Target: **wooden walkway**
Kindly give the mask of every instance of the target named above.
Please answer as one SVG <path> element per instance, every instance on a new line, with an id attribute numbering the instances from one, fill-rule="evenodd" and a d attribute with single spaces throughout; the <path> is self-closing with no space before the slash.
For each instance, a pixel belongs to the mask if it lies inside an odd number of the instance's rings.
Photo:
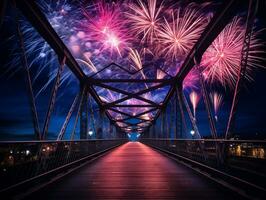
<path id="1" fill-rule="evenodd" d="M 228 200 L 233 198 L 210 182 L 204 177 L 200 176 L 184 166 L 173 161 L 147 146 L 138 142 L 129 142 L 112 151 L 98 160 L 79 169 L 79 171 L 69 175 L 55 182 L 26 198 L 27 199 L 50 199 L 62 200 L 73 199 L 77 200 L 100 199 L 162 199 L 210 199 L 214 200 L 219 199 L 224 199 Z"/>

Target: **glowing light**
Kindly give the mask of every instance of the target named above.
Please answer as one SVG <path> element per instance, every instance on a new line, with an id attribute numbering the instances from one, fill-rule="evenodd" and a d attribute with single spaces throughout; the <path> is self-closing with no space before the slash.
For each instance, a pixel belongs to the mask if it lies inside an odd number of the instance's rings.
<path id="1" fill-rule="evenodd" d="M 28 155 L 30 154 L 30 150 L 26 150 L 25 154 Z"/>
<path id="2" fill-rule="evenodd" d="M 190 133 L 193 137 L 195 135 L 195 131 L 193 130 L 191 130 Z"/>
<path id="3" fill-rule="evenodd" d="M 198 103 L 200 99 L 200 96 L 194 91 L 192 91 L 189 96 L 190 98 L 191 103 L 193 107 L 193 109 L 194 119 L 196 116 L 196 110 Z"/>
<path id="4" fill-rule="evenodd" d="M 88 133 L 89 136 L 92 136 L 93 135 L 93 131 L 91 130 L 89 130 Z"/>
<path id="5" fill-rule="evenodd" d="M 43 58 L 47 55 L 46 54 L 42 52 L 38 55 L 42 58 Z"/>
<path id="6" fill-rule="evenodd" d="M 223 96 L 220 94 L 216 92 L 215 92 L 211 94 L 211 98 L 214 108 L 215 120 L 218 121 L 218 112 L 222 103 L 223 99 Z"/>

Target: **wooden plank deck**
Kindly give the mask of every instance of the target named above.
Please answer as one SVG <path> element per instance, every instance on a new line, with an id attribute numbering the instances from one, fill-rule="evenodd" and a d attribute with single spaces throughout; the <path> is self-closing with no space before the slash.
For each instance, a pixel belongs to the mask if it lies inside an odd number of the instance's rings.
<path id="1" fill-rule="evenodd" d="M 54 199 L 59 200 L 76 199 L 74 200 L 83 199 L 150 199 L 209 199 L 215 200 L 218 199 L 224 199 L 228 200 L 233 198 L 214 185 L 205 178 L 200 176 L 184 166 L 173 161 L 147 146 L 138 142 L 129 142 L 112 151 L 96 161 L 78 170 L 79 171 L 69 175 L 26 198 L 27 199 Z"/>

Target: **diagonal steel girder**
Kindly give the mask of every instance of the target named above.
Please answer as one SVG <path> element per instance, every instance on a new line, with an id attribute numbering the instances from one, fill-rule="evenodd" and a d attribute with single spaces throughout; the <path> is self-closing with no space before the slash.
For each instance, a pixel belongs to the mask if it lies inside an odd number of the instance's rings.
<path id="1" fill-rule="evenodd" d="M 140 97 L 140 95 L 144 94 L 157 89 L 162 88 L 166 86 L 171 85 L 172 81 L 166 80 L 164 81 L 166 82 L 163 82 L 155 86 L 150 87 L 146 89 L 140 91 L 132 94 L 133 93 L 131 93 L 125 97 L 122 98 L 113 102 L 105 104 L 105 106 L 109 107 L 112 106 L 116 106 L 116 104 L 120 103 L 132 98 L 136 98 Z"/>
<path id="2" fill-rule="evenodd" d="M 166 80 L 171 82 L 171 81 L 175 80 L 173 78 L 167 79 L 95 79 L 89 78 L 86 80 L 93 84 L 94 83 L 161 83 L 166 81 Z"/>
<path id="3" fill-rule="evenodd" d="M 150 109 L 135 115 L 132 117 L 125 118 L 124 120 L 127 120 L 139 117 L 145 114 L 150 113 L 154 111 L 158 110 L 158 108 L 153 108 L 151 109 Z"/>
<path id="4" fill-rule="evenodd" d="M 96 83 L 93 85 L 97 86 L 111 90 L 115 92 L 123 94 L 128 96 L 133 94 L 131 93 L 117 88 L 104 84 L 100 83 Z M 152 101 L 147 99 L 140 96 L 136 96 L 135 98 L 150 104 L 156 106 L 158 106 L 158 104 L 156 104 L 156 103 Z"/>
<path id="5" fill-rule="evenodd" d="M 135 126 L 144 122 L 148 122 L 150 123 L 154 120 L 152 119 L 148 119 L 150 120 L 140 118 L 140 116 L 141 116 L 147 113 L 154 112 L 152 111 L 157 110 L 157 108 L 153 108 L 151 109 L 138 114 L 131 117 L 123 118 L 125 119 L 114 120 L 114 122 L 120 122 L 128 124 L 132 126 Z M 140 120 L 139 122 L 135 123 L 130 123 L 130 124 L 127 122 L 125 121 L 130 119 L 136 119 Z M 120 111 L 118 111 L 121 113 L 124 113 Z M 112 110 L 115 112 L 117 111 Z"/>
<path id="6" fill-rule="evenodd" d="M 129 74 L 130 75 L 134 75 L 142 71 L 143 71 L 144 68 L 149 68 L 154 66 L 154 63 L 147 63 L 142 66 L 142 68 L 133 71 L 129 70 L 126 68 L 116 63 L 113 62 L 104 67 L 100 70 L 88 77 L 89 78 L 91 78 L 102 72 L 108 68 L 112 66 L 115 66 L 125 72 Z M 166 72 L 166 71 L 159 67 L 156 68 L 159 69 L 165 73 L 167 75 L 171 77 L 172 77 L 171 75 Z"/>
<path id="7" fill-rule="evenodd" d="M 138 119 L 142 121 L 141 122 L 152 122 L 152 120 L 142 119 Z M 123 119 L 118 119 L 120 120 L 113 120 L 116 122 L 123 122 L 123 123 L 127 120 Z M 132 122 L 131 124 L 135 125 L 136 124 L 140 122 L 137 122 L 133 124 Z"/>
<path id="8" fill-rule="evenodd" d="M 111 120 L 116 123 L 119 122 L 120 122 L 128 125 L 125 127 L 131 127 L 131 128 L 135 126 L 137 126 L 142 123 L 152 123 L 152 120 L 148 120 L 137 117 L 134 118 L 141 120 L 139 121 L 141 122 L 133 123 L 128 122 L 121 120 Z M 128 114 L 115 109 L 108 109 L 113 111 L 115 112 L 129 116 L 131 115 Z M 118 126 L 121 128 L 119 125 Z"/>
<path id="9" fill-rule="evenodd" d="M 137 117 L 135 117 L 132 115 L 128 113 L 126 113 L 122 111 L 112 108 L 108 108 L 107 110 L 111 110 L 112 111 L 126 116 L 129 117 L 135 118 L 141 120 L 141 118 Z M 114 119 L 113 121 L 115 121 Z"/>

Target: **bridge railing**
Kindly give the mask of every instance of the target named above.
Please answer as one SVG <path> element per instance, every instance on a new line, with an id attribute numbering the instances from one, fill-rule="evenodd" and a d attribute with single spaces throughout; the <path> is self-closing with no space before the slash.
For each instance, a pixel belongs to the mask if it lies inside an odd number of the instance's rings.
<path id="1" fill-rule="evenodd" d="M 51 173 L 52 174 L 63 170 L 67 170 L 71 167 L 75 166 L 75 164 L 80 164 L 87 159 L 98 155 L 109 149 L 119 145 L 125 142 L 125 139 L 98 139 L 96 140 L 88 140 L 66 141 L 38 141 L 8 142 L 0 142 L 0 191 L 17 185 L 39 176 Z"/>
<path id="2" fill-rule="evenodd" d="M 266 170 L 265 166 L 266 162 L 266 141 L 244 140 L 235 140 L 213 139 L 162 139 L 142 138 L 141 142 L 170 152 L 177 155 L 217 168 L 229 169 L 233 169 L 239 172 L 250 172 L 263 175 L 266 178 Z"/>

